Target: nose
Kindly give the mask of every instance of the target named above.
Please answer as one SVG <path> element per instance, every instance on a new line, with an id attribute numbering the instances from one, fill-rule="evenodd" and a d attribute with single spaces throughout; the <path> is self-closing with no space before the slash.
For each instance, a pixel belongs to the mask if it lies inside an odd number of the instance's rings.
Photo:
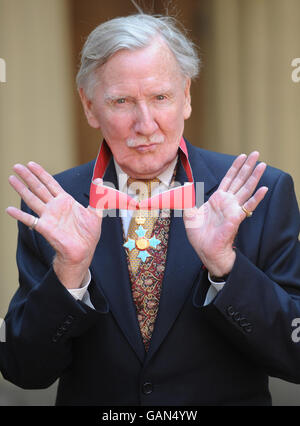
<path id="1" fill-rule="evenodd" d="M 134 125 L 134 129 L 136 133 L 146 136 L 150 136 L 156 132 L 158 128 L 158 125 L 154 118 L 152 113 L 149 107 L 146 103 L 141 103 L 137 105 L 136 106 L 136 116 Z"/>

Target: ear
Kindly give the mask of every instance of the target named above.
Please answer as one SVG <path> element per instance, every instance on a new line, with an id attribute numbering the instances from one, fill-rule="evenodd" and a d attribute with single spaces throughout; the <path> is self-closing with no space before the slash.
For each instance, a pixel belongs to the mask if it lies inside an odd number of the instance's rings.
<path id="1" fill-rule="evenodd" d="M 185 120 L 189 118 L 191 114 L 192 110 L 191 103 L 191 96 L 190 94 L 191 80 L 189 77 L 187 80 L 186 78 L 184 93 L 185 98 L 184 109 L 184 118 Z"/>
<path id="2" fill-rule="evenodd" d="M 97 129 L 100 128 L 99 122 L 98 121 L 93 112 L 93 101 L 88 98 L 83 89 L 84 88 L 80 88 L 79 91 L 80 98 L 82 103 L 85 114 L 88 122 L 90 126 Z"/>

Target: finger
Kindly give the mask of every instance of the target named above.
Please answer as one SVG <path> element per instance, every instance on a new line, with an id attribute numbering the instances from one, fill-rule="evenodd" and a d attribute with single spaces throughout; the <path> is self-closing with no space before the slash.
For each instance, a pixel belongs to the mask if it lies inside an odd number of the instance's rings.
<path id="1" fill-rule="evenodd" d="M 53 177 L 53 176 L 46 171 L 43 167 L 36 163 L 31 161 L 27 165 L 27 166 L 32 173 L 43 183 L 51 194 L 51 195 L 55 197 L 59 194 L 64 192 L 64 190 L 63 189 Z"/>
<path id="2" fill-rule="evenodd" d="M 249 155 L 247 159 L 242 166 L 236 176 L 232 181 L 229 188 L 228 187 L 228 191 L 234 194 L 242 187 L 251 175 L 254 169 L 256 164 L 259 157 L 259 152 L 255 151 Z"/>
<path id="3" fill-rule="evenodd" d="M 45 203 L 46 203 L 52 199 L 53 197 L 52 195 L 43 183 L 25 166 L 21 164 L 16 164 L 13 168 L 13 169 L 24 182 L 30 190 L 33 193 L 40 199 Z"/>
<path id="4" fill-rule="evenodd" d="M 267 167 L 265 163 L 261 163 L 256 166 L 256 167 L 249 178 L 248 179 L 235 195 L 240 205 L 242 205 L 251 197 L 255 190 L 266 168 Z"/>
<path id="5" fill-rule="evenodd" d="M 262 200 L 263 200 L 265 196 L 268 191 L 268 187 L 262 186 L 264 187 L 260 187 L 255 193 L 248 201 L 243 204 L 243 206 L 246 210 L 250 212 L 254 212 L 257 207 Z M 247 216 L 246 214 L 243 210 L 242 213 L 246 218 Z"/>
<path id="6" fill-rule="evenodd" d="M 36 217 L 21 210 L 15 207 L 8 207 L 6 210 L 7 213 L 13 218 L 21 222 L 25 225 L 29 227 L 33 226 L 35 222 Z M 34 229 L 37 230 L 38 224 L 37 224 Z"/>
<path id="7" fill-rule="evenodd" d="M 244 154 L 240 154 L 234 161 L 224 177 L 221 182 L 218 188 L 224 191 L 228 190 L 232 182 L 237 175 L 247 158 L 248 157 Z"/>
<path id="8" fill-rule="evenodd" d="M 19 180 L 16 176 L 13 175 L 9 177 L 9 182 L 10 184 L 14 189 L 21 197 L 28 206 L 40 216 L 41 216 L 44 210 L 45 206 L 45 204 L 35 195 L 31 192 L 23 182 Z"/>

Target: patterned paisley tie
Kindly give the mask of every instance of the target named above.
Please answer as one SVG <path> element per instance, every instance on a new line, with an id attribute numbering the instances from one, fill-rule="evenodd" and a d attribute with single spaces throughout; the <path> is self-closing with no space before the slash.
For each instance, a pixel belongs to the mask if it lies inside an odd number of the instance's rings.
<path id="1" fill-rule="evenodd" d="M 128 233 L 128 237 L 136 241 L 138 237 L 136 233 L 140 225 L 146 230 L 145 237 L 148 239 L 152 237 L 156 228 L 161 239 L 160 246 L 156 249 L 152 250 L 152 255 L 143 262 L 138 256 L 139 252 L 136 248 L 127 252 L 128 256 L 129 269 L 132 288 L 132 294 L 135 305 L 142 338 L 145 346 L 145 350 L 148 351 L 158 309 L 162 282 L 163 278 L 166 252 L 168 235 L 168 228 L 169 224 L 165 220 L 161 223 L 162 218 L 157 218 L 159 211 L 135 211 L 130 223 Z M 138 185 L 132 189 L 139 195 L 139 201 L 151 197 L 151 193 L 156 186 L 159 185 L 159 179 L 143 181 L 135 181 L 130 178 L 127 185 Z M 163 239 L 160 235 L 162 229 L 162 233 Z"/>

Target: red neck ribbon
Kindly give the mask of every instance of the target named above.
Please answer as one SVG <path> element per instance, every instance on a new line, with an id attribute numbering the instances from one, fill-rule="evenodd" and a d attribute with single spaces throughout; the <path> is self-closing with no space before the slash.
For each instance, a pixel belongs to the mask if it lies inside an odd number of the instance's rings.
<path id="1" fill-rule="evenodd" d="M 188 158 L 188 153 L 185 141 L 182 136 L 179 148 L 179 153 L 182 164 L 189 181 L 182 186 L 177 186 L 140 202 L 136 201 L 126 193 L 120 191 L 108 186 L 104 185 L 102 180 L 112 155 L 112 154 L 105 140 L 102 143 L 95 163 L 92 180 L 90 188 L 90 199 L 89 203 L 92 208 L 99 210 L 115 209 L 134 210 L 145 210 L 172 209 L 181 210 L 191 208 L 195 206 L 195 190 L 193 176 L 190 164 Z M 100 182 L 95 180 L 101 178 Z"/>

